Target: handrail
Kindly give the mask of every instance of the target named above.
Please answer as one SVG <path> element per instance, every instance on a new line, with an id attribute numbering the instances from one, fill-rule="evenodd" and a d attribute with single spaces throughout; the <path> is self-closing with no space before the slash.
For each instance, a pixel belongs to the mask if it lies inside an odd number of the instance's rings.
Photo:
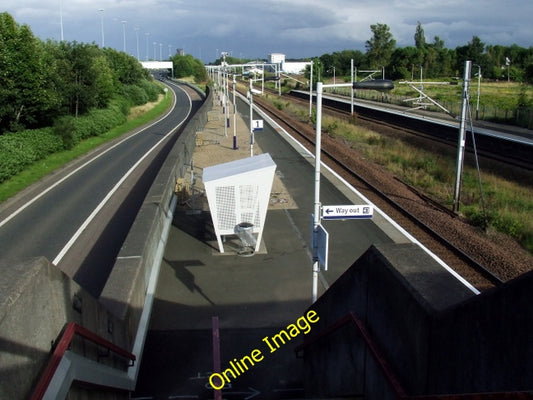
<path id="1" fill-rule="evenodd" d="M 373 341 L 369 333 L 363 323 L 351 310 L 350 312 L 330 326 L 313 337 L 307 340 L 300 346 L 296 347 L 295 351 L 297 354 L 305 348 L 314 343 L 345 325 L 351 322 L 355 325 L 362 336 L 365 343 L 368 347 L 372 355 L 381 369 L 397 398 L 401 399 L 407 397 L 403 387 L 382 355 L 378 348 Z"/>
<path id="2" fill-rule="evenodd" d="M 407 395 L 403 387 L 370 335 L 364 324 L 351 310 L 350 312 L 314 336 L 306 340 L 294 349 L 297 356 L 301 351 L 337 330 L 347 324 L 352 323 L 357 328 L 374 359 L 382 371 L 386 379 L 393 391 L 397 399 L 402 400 L 533 400 L 533 391 L 529 392 L 524 391 L 518 392 L 504 392 L 456 394 L 420 395 Z"/>
<path id="3" fill-rule="evenodd" d="M 116 354 L 131 361 L 129 366 L 133 366 L 136 359 L 135 355 L 123 349 L 109 341 L 99 336 L 93 332 L 75 323 L 66 324 L 54 350 L 51 358 L 42 374 L 40 379 L 31 395 L 30 400 L 41 400 L 43 397 L 63 357 L 70 346 L 75 335 L 80 336 L 96 344 L 104 347 Z"/>

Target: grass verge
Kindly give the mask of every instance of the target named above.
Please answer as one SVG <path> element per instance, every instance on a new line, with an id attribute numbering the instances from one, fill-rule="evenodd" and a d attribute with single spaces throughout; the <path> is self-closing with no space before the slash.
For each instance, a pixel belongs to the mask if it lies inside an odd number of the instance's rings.
<path id="1" fill-rule="evenodd" d="M 369 162 L 377 163 L 396 176 L 442 204 L 452 207 L 454 193 L 456 161 L 454 151 L 450 151 L 449 154 L 432 152 L 412 145 L 402 140 L 377 133 L 357 125 L 356 119 L 349 122 L 340 120 L 324 115 L 322 121 L 323 132 L 334 137 L 341 137 L 352 147 L 360 151 Z M 488 230 L 492 229 L 512 237 L 533 255 L 533 185 L 530 173 L 515 180 L 506 179 L 496 170 L 492 171 L 481 166 L 481 181 L 482 191 L 480 191 L 477 169 L 465 163 L 461 191 L 461 211 L 471 224 Z M 306 122 L 309 120 L 308 109 L 288 102 L 282 102 L 275 97 L 265 96 L 279 109 L 289 113 Z"/>
<path id="2" fill-rule="evenodd" d="M 23 171 L 12 178 L 0 184 L 0 202 L 4 201 L 55 170 L 63 166 L 69 162 L 107 142 L 121 136 L 130 131 L 149 122 L 157 117 L 167 110 L 172 100 L 171 96 L 165 96 L 160 101 L 147 111 L 129 120 L 125 123 L 110 130 L 96 137 L 92 137 L 81 142 L 71 149 L 53 154 L 35 163 Z"/>

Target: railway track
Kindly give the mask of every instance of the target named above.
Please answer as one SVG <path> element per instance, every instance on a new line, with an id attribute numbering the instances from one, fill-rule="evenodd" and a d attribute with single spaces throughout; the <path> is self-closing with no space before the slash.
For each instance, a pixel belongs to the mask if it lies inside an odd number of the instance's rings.
<path id="1" fill-rule="evenodd" d="M 356 107 L 358 121 L 363 121 L 367 123 L 393 129 L 398 133 L 403 133 L 411 137 L 440 144 L 455 152 L 457 147 L 457 128 L 442 126 L 436 127 L 432 121 L 412 119 L 381 111 L 372 112 L 365 108 Z M 533 171 L 533 160 L 530 146 L 516 143 L 480 134 L 472 135 L 472 126 L 467 126 L 468 131 L 465 136 L 467 153 L 474 154 L 474 146 L 479 156 L 487 160 L 493 161 L 529 172 Z M 331 115 L 344 120 L 350 118 L 349 104 L 341 101 L 340 96 L 338 100 L 323 97 L 323 108 Z M 289 95 L 292 101 L 305 105 L 309 102 L 308 97 L 303 99 L 300 92 L 291 92 Z M 271 94 L 277 94 L 273 90 Z"/>
<path id="2" fill-rule="evenodd" d="M 459 217 L 444 207 L 428 198 L 415 189 L 393 177 L 387 177 L 391 182 L 384 182 L 384 174 L 373 171 L 375 167 L 358 158 L 346 153 L 345 145 L 323 134 L 322 150 L 323 154 L 322 160 L 412 235 L 441 259 L 456 272 L 480 291 L 486 290 L 501 284 L 505 279 L 501 278 L 509 273 L 487 268 L 479 258 L 479 254 L 475 254 L 457 244 L 457 240 L 464 242 L 464 239 L 457 239 L 456 227 L 447 226 L 450 220 L 459 225 L 465 224 Z M 253 101 L 281 126 L 313 153 L 315 135 L 314 128 L 281 111 L 269 102 L 255 96 Z M 428 224 L 428 220 L 434 222 Z"/>

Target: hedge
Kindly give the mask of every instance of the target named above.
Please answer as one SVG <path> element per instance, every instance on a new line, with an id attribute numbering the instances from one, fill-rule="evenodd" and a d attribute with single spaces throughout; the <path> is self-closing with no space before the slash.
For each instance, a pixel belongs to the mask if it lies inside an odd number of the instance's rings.
<path id="1" fill-rule="evenodd" d="M 43 128 L 41 129 L 20 131 L 15 133 L 7 133 L 0 136 L 0 183 L 12 177 L 20 172 L 29 165 L 55 152 L 60 151 L 64 148 L 62 139 L 55 134 L 53 128 Z"/>
<path id="2" fill-rule="evenodd" d="M 71 116 L 66 116 L 57 120 L 53 127 L 31 130 L 27 130 L 0 135 L 0 184 L 24 170 L 28 166 L 35 162 L 40 160 L 53 153 L 71 148 L 84 139 L 100 135 L 121 124 L 126 122 L 128 109 L 124 104 L 124 100 L 116 100 L 106 109 L 91 110 L 86 116 L 75 118 Z"/>

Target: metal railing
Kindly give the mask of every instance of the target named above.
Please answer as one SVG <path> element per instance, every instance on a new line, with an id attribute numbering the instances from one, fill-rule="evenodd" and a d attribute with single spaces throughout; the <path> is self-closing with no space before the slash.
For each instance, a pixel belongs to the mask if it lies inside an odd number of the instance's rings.
<path id="1" fill-rule="evenodd" d="M 349 324 L 356 327 L 370 353 L 379 367 L 396 398 L 399 400 L 520 400 L 533 399 L 533 392 L 502 392 L 455 394 L 417 395 L 408 395 L 405 391 L 401 383 L 394 373 L 364 324 L 353 312 L 350 312 L 326 328 L 313 337 L 307 340 L 295 349 L 297 356 L 306 348 L 310 346 L 336 331 L 342 327 Z"/>
<path id="2" fill-rule="evenodd" d="M 43 398 L 53 377 L 57 370 L 60 363 L 66 352 L 70 347 L 75 336 L 79 336 L 118 355 L 129 361 L 129 366 L 133 366 L 136 359 L 135 355 L 123 349 L 83 327 L 75 323 L 67 323 L 57 343 L 50 359 L 45 369 L 41 375 L 41 377 L 29 399 L 32 400 L 39 400 Z"/>

